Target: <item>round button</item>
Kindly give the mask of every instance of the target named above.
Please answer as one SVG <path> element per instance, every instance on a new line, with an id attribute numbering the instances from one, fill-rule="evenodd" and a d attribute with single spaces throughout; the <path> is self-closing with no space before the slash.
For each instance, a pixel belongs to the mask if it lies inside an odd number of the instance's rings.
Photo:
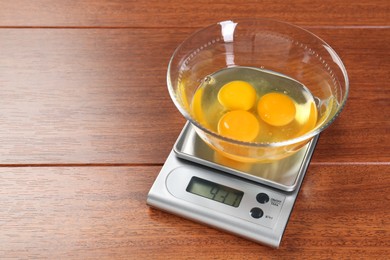
<path id="1" fill-rule="evenodd" d="M 251 209 L 250 214 L 252 217 L 258 219 L 262 217 L 263 216 L 263 212 L 260 208 L 256 207 L 255 207 Z"/>
<path id="2" fill-rule="evenodd" d="M 263 193 L 259 193 L 258 195 L 257 193 L 256 199 L 259 203 L 264 204 L 268 202 L 269 200 L 269 196 L 267 194 Z"/>

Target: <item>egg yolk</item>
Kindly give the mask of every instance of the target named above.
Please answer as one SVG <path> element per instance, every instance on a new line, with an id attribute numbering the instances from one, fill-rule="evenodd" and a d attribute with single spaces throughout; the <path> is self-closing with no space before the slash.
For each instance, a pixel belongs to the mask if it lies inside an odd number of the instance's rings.
<path id="1" fill-rule="evenodd" d="M 218 133 L 223 136 L 233 139 L 241 141 L 249 142 L 254 140 L 257 136 L 259 131 L 259 123 L 255 116 L 251 113 L 247 111 L 241 110 L 233 110 L 235 111 L 230 111 L 223 115 L 220 119 L 218 123 Z"/>
<path id="2" fill-rule="evenodd" d="M 252 85 L 244 81 L 232 81 L 222 86 L 218 93 L 218 100 L 226 109 L 231 110 L 248 110 L 254 106 L 256 99 L 256 92 Z"/>
<path id="3" fill-rule="evenodd" d="M 273 126 L 283 126 L 288 124 L 294 120 L 296 112 L 296 108 L 294 103 L 292 99 L 285 94 L 277 93 L 268 93 L 260 98 L 258 105 L 258 113 L 262 120 L 269 124 Z"/>

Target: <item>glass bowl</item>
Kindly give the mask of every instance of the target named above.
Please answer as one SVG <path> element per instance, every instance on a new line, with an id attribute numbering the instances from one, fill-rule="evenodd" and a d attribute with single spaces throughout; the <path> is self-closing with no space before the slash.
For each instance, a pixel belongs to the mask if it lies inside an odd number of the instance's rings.
<path id="1" fill-rule="evenodd" d="M 167 79 L 168 89 L 173 102 L 181 113 L 194 127 L 201 139 L 215 150 L 228 158 L 246 162 L 265 162 L 282 159 L 298 151 L 314 137 L 330 125 L 340 113 L 345 104 L 348 95 L 349 87 L 347 72 L 341 60 L 334 50 L 321 39 L 307 30 L 285 22 L 267 19 L 242 19 L 244 20 L 225 21 L 211 25 L 194 33 L 178 46 L 172 56 L 168 66 Z M 276 73 L 297 81 L 307 88 L 315 101 L 316 111 L 316 119 L 315 126 L 299 135 L 294 136 L 285 140 L 266 142 L 236 140 L 219 134 L 216 130 L 209 127 L 196 117 L 192 108 L 192 102 L 199 87 L 217 71 L 236 67 L 248 67 Z"/>

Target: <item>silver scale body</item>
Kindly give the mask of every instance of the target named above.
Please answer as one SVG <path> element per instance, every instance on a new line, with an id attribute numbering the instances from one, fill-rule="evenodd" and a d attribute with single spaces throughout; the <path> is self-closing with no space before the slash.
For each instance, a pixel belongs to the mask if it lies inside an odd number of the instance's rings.
<path id="1" fill-rule="evenodd" d="M 215 157 L 216 153 L 198 137 L 192 125 L 188 122 L 184 128 L 150 190 L 147 199 L 147 204 L 151 206 L 216 228 L 262 244 L 277 248 L 280 244 L 285 229 L 319 136 L 314 137 L 304 148 L 291 156 L 273 163 L 253 164 L 241 164 L 237 163 L 229 165 L 216 162 Z M 240 191 L 244 193 L 238 208 L 185 191 L 193 176 Z M 250 213 L 252 208 L 260 208 L 263 213 L 260 218 L 253 218 Z M 265 202 L 259 203 L 255 197 L 260 193 L 266 194 L 269 199 Z"/>

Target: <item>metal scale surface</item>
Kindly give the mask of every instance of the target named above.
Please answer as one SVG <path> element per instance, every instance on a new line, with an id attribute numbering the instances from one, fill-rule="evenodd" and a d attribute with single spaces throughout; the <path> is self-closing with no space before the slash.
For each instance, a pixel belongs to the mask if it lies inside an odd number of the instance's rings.
<path id="1" fill-rule="evenodd" d="M 270 163 L 240 163 L 221 156 L 213 150 L 199 138 L 191 124 L 187 123 L 182 131 L 166 161 L 149 192 L 146 203 L 151 206 L 180 216 L 239 236 L 262 244 L 277 248 L 280 243 L 316 144 L 318 140 L 318 135 L 296 154 L 281 160 Z"/>

